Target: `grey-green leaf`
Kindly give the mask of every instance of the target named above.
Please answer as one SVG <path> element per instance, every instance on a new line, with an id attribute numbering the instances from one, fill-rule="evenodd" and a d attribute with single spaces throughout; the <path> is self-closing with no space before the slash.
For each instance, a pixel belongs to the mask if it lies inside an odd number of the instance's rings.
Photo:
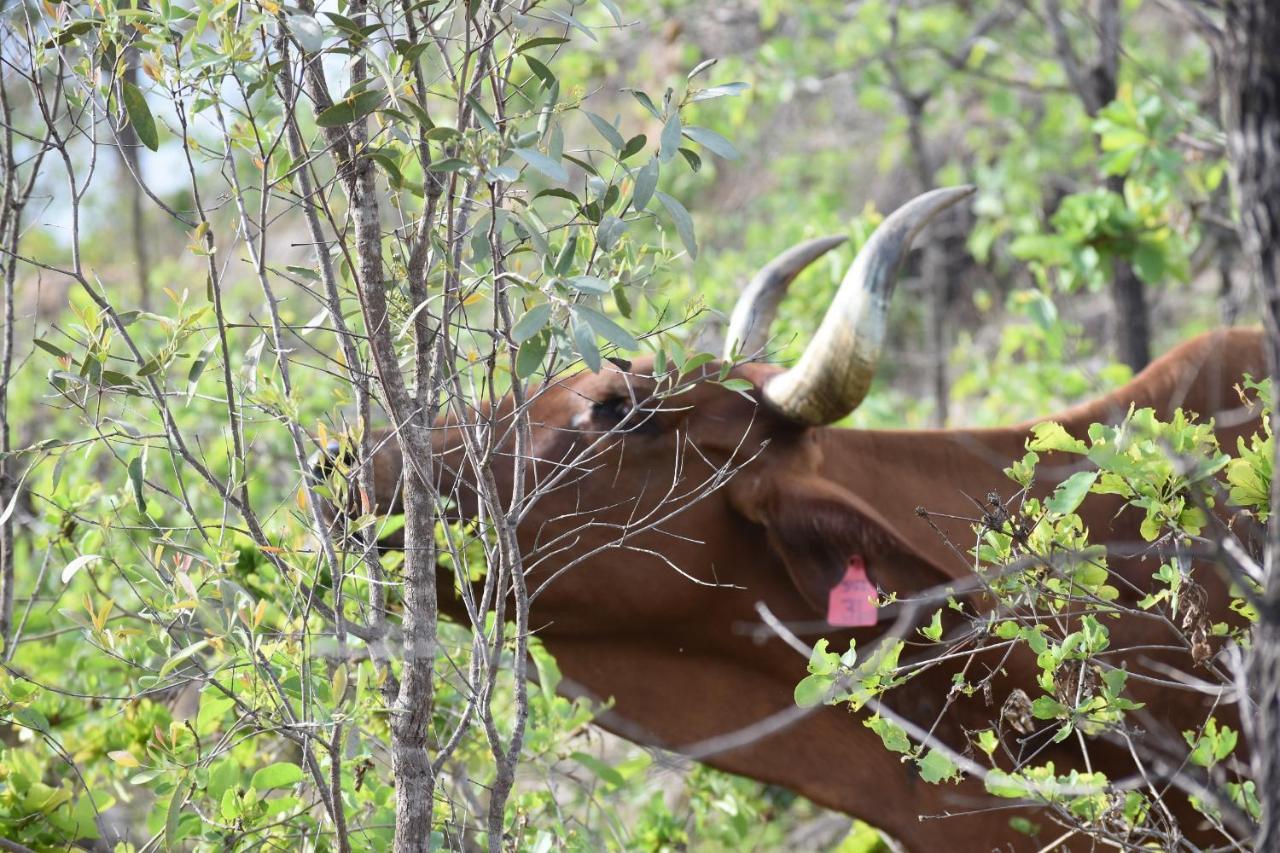
<path id="1" fill-rule="evenodd" d="M 553 180 L 563 182 L 568 181 L 568 173 L 562 164 L 534 149 L 528 148 L 516 148 L 513 152 L 536 170 Z"/>
<path id="2" fill-rule="evenodd" d="M 626 142 L 616 128 L 610 123 L 602 117 L 590 111 L 584 111 L 585 114 L 598 131 L 612 147 L 616 153 L 620 151 L 626 146 Z"/>
<path id="3" fill-rule="evenodd" d="M 694 92 L 689 98 L 689 102 L 692 103 L 727 96 L 735 96 L 740 94 L 748 88 L 749 84 L 742 82 L 733 82 L 715 86 Z"/>
<path id="4" fill-rule="evenodd" d="M 644 209 L 652 198 L 657 186 L 660 171 L 660 167 L 657 158 L 651 158 L 636 174 L 632 205 L 635 210 L 640 211 Z"/>
<path id="5" fill-rule="evenodd" d="M 731 160 L 739 158 L 739 153 L 725 137 L 709 129 L 695 126 L 683 128 L 683 134 L 720 157 Z"/>
<path id="6" fill-rule="evenodd" d="M 679 201 L 662 192 L 656 192 L 655 195 L 665 208 L 672 219 L 682 242 L 692 258 L 697 258 L 697 246 L 693 222 L 689 213 Z"/>
<path id="7" fill-rule="evenodd" d="M 677 152 L 680 146 L 682 126 L 678 112 L 672 112 L 663 128 L 660 138 L 659 158 L 664 162 L 669 161 Z"/>
<path id="8" fill-rule="evenodd" d="M 613 344 L 624 349 L 637 349 L 641 344 L 625 329 L 604 314 L 588 307 L 580 305 L 575 308 L 577 314 L 587 321 L 595 332 Z"/>
<path id="9" fill-rule="evenodd" d="M 575 289 L 585 293 L 596 294 L 601 294 L 609 292 L 611 285 L 606 281 L 595 276 L 587 275 L 579 275 L 567 278 L 567 284 Z"/>
<path id="10" fill-rule="evenodd" d="M 575 308 L 572 324 L 572 334 L 574 343 L 589 370 L 594 373 L 599 372 L 601 365 L 601 361 L 593 330 L 581 317 L 577 308 Z"/>
<path id="11" fill-rule="evenodd" d="M 514 341 L 518 344 L 522 344 L 537 335 L 546 325 L 550 318 L 551 310 L 551 303 L 543 303 L 535 306 L 527 312 L 513 325 L 511 334 Z"/>
<path id="12" fill-rule="evenodd" d="M 317 20 L 312 16 L 303 14 L 290 14 L 288 18 L 290 32 L 301 47 L 309 53 L 317 53 L 323 48 L 324 36 L 323 29 Z"/>
<path id="13" fill-rule="evenodd" d="M 616 246 L 621 236 L 628 229 L 628 224 L 614 215 L 605 215 L 597 227 L 597 243 L 603 251 L 610 251 Z"/>

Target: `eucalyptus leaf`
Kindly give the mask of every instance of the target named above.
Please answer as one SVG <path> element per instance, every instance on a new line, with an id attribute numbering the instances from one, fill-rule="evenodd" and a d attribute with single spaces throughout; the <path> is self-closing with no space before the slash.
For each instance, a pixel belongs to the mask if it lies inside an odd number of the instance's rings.
<path id="1" fill-rule="evenodd" d="M 584 293 L 595 294 L 601 294 L 609 292 L 611 285 L 607 282 L 595 276 L 589 275 L 579 275 L 568 278 L 566 282 L 569 286 Z"/>
<path id="2" fill-rule="evenodd" d="M 545 328 L 542 332 L 520 344 L 516 359 L 516 369 L 517 377 L 521 379 L 528 379 L 536 372 L 547 352 L 550 337 Z"/>
<path id="3" fill-rule="evenodd" d="M 579 305 L 575 307 L 575 312 L 587 322 L 595 332 L 616 346 L 625 349 L 635 350 L 641 345 L 629 332 L 602 313 L 584 305 Z"/>
<path id="4" fill-rule="evenodd" d="M 535 306 L 524 314 L 512 327 L 511 335 L 513 340 L 518 344 L 523 344 L 543 330 L 550 318 L 551 310 L 551 303 L 542 303 Z"/>
<path id="5" fill-rule="evenodd" d="M 616 128 L 602 117 L 592 112 L 583 110 L 584 113 L 592 124 L 616 152 L 621 152 L 626 144 L 626 142 Z"/>
<path id="6" fill-rule="evenodd" d="M 706 128 L 693 126 L 688 126 L 683 129 L 683 135 L 696 142 L 720 157 L 733 160 L 739 158 L 739 153 L 728 140 L 716 132 Z"/>
<path id="7" fill-rule="evenodd" d="M 601 364 L 601 357 L 595 341 L 595 335 L 592 328 L 581 317 L 578 307 L 574 307 L 571 327 L 572 335 L 575 346 L 589 370 L 594 373 L 600 372 Z"/>
<path id="8" fill-rule="evenodd" d="M 320 24 L 314 17 L 304 14 L 290 14 L 288 18 L 289 31 L 301 47 L 309 53 L 318 53 L 323 49 L 324 36 L 323 29 Z"/>
<path id="9" fill-rule="evenodd" d="M 696 258 L 698 250 L 696 241 L 693 221 L 689 213 L 679 201 L 662 192 L 655 192 L 656 197 L 666 209 L 676 227 L 680 239 L 692 258 Z"/>
<path id="10" fill-rule="evenodd" d="M 682 127 L 679 112 L 673 112 L 668 118 L 663 128 L 660 138 L 659 159 L 663 162 L 668 162 L 675 156 L 680 146 L 682 135 Z"/>
<path id="11" fill-rule="evenodd" d="M 657 186 L 660 172 L 659 160 L 653 156 L 636 174 L 632 202 L 633 208 L 638 211 L 644 210 L 653 196 Z"/>
<path id="12" fill-rule="evenodd" d="M 561 182 L 568 182 L 568 173 L 562 164 L 535 149 L 527 148 L 517 148 L 512 151 L 530 166 L 550 179 Z"/>
<path id="13" fill-rule="evenodd" d="M 385 93 L 375 90 L 370 90 L 348 97 L 321 111 L 316 117 L 316 124 L 323 128 L 338 127 L 350 124 L 372 113 L 382 102 Z"/>
<path id="14" fill-rule="evenodd" d="M 122 98 L 129 121 L 135 132 L 140 142 L 152 151 L 158 150 L 158 134 L 156 124 L 145 96 L 137 86 L 130 82 L 124 80 L 121 84 L 122 92 Z"/>

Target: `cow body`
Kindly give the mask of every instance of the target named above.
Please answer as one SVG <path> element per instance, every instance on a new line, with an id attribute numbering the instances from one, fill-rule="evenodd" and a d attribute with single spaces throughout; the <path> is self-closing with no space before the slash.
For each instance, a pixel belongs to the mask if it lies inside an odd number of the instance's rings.
<path id="1" fill-rule="evenodd" d="M 913 850 L 1023 848 L 1036 843 L 1009 828 L 1010 815 L 1028 813 L 985 795 L 980 783 L 927 785 L 848 710 L 825 706 L 776 728 L 767 722 L 794 713 L 793 687 L 805 675 L 805 660 L 762 625 L 759 603 L 808 643 L 825 636 L 838 651 L 855 638 L 860 649 L 872 648 L 888 624 L 846 630 L 825 624 L 825 599 L 851 556 L 864 558 L 871 581 L 902 598 L 965 578 L 971 570 L 962 552 L 975 541 L 970 524 L 944 516 L 974 516 L 969 496 L 1015 491 L 1001 470 L 1023 454 L 1030 423 L 996 430 L 867 431 L 799 425 L 762 405 L 760 391 L 780 368 L 758 363 L 737 364 L 728 375 L 748 381 L 754 391 L 742 394 L 712 382 L 719 365 L 709 365 L 678 396 L 645 408 L 660 383 L 648 360 L 568 377 L 536 391 L 530 410 L 532 446 L 527 488 L 536 488 L 569 463 L 581 469 L 534 502 L 518 528 L 532 602 L 529 624 L 560 663 L 566 691 L 614 702 L 600 724 L 631 740 L 692 753 L 713 766 L 780 786 L 879 826 Z M 1051 417 L 1079 436 L 1094 422 L 1117 422 L 1133 405 L 1154 407 L 1163 419 L 1179 407 L 1216 419 L 1224 448 L 1260 428 L 1233 388 L 1243 375 L 1265 376 L 1261 332 L 1235 329 L 1209 333 L 1178 347 L 1121 389 Z M 980 697 L 957 701 L 935 733 L 958 751 L 965 751 L 965 732 L 992 727 L 1012 686 L 1033 686 L 1034 661 L 1016 655 L 1002 663 L 1008 676 L 995 681 L 991 703 Z M 950 691 L 953 667 L 938 666 L 889 695 L 888 706 L 928 729 Z M 1171 697 L 1133 680 L 1127 695 L 1150 704 L 1152 722 L 1175 734 L 1206 716 L 1210 699 L 1190 691 Z M 1090 498 L 1080 509 L 1095 543 L 1139 545 L 1137 515 L 1104 498 Z M 457 451 L 457 433 L 446 425 L 435 437 L 443 486 L 467 512 L 467 470 Z M 1169 644 L 1169 627 L 1153 619 L 1112 623 L 1113 646 Z M 392 443 L 373 460 L 380 509 L 394 512 L 396 481 L 403 467 Z M 1159 560 L 1111 558 L 1109 567 L 1137 590 L 1147 590 Z M 1037 490 L 1046 493 L 1075 470 L 1073 459 L 1043 458 Z M 1211 620 L 1226 618 L 1225 587 L 1207 565 L 1196 576 L 1209 592 Z M 1083 763 L 1074 737 L 1040 754 L 1064 772 Z M 1124 661 L 1133 673 L 1157 661 L 1191 673 L 1189 654 L 1161 652 Z M 1094 769 L 1119 773 L 1127 758 L 1101 744 L 1090 748 Z M 443 574 L 441 610 L 459 620 L 467 618 Z M 693 486 L 728 468 L 738 469 L 722 488 L 697 490 Z M 513 474 L 506 462 L 490 471 L 506 494 Z M 932 511 L 944 537 L 918 517 L 918 506 Z M 1038 847 L 1061 833 L 1050 823 L 1038 838 Z M 1124 586 L 1128 604 L 1138 596 Z"/>

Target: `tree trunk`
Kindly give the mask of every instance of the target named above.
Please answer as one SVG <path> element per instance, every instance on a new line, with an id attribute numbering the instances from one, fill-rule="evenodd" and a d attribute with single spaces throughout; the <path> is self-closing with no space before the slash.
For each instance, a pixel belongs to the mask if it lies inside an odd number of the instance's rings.
<path id="1" fill-rule="evenodd" d="M 1096 61 L 1087 65 L 1077 56 L 1058 0 L 1045 0 L 1046 18 L 1058 57 L 1072 86 L 1089 116 L 1093 117 L 1117 96 L 1122 27 L 1120 0 L 1097 0 L 1094 25 L 1099 41 Z M 1136 372 L 1146 366 L 1150 359 L 1150 329 L 1144 284 L 1127 260 L 1116 259 L 1113 264 L 1112 292 L 1114 311 L 1111 329 L 1115 355 Z M 1109 191 L 1123 195 L 1125 176 L 1110 176 L 1105 183 Z"/>
<path id="2" fill-rule="evenodd" d="M 1113 265 L 1112 296 L 1115 308 L 1113 337 L 1115 344 L 1115 355 L 1136 373 L 1146 367 L 1150 360 L 1150 333 L 1149 314 L 1144 283 L 1137 275 L 1131 263 L 1123 259 L 1116 259 Z M 1107 180 L 1107 186 L 1110 191 L 1123 196 L 1125 179 L 1121 176 L 1113 176 Z"/>
<path id="3" fill-rule="evenodd" d="M 145 312 L 152 309 L 151 290 L 149 284 L 150 266 L 144 218 L 143 191 L 140 182 L 142 177 L 139 139 L 132 122 L 125 122 L 118 130 L 119 149 L 125 172 L 123 179 L 129 198 L 131 239 L 139 286 L 139 305 Z M 140 54 L 135 48 L 127 48 L 125 74 L 125 79 L 137 87 L 140 81 Z"/>
<path id="4" fill-rule="evenodd" d="M 1150 362 L 1150 336 L 1149 317 L 1144 284 L 1129 261 L 1117 258 L 1113 265 L 1112 293 L 1115 310 L 1113 336 L 1116 356 L 1136 373 Z M 1099 61 L 1093 73 L 1097 91 L 1096 99 L 1089 111 L 1092 115 L 1116 98 L 1117 93 L 1122 24 L 1119 0 L 1101 0 L 1098 6 L 1098 21 L 1100 46 Z M 1107 179 L 1107 189 L 1123 197 L 1125 178 L 1118 174 Z"/>
<path id="5" fill-rule="evenodd" d="M 1219 57 L 1231 174 L 1240 213 L 1240 235 L 1246 268 L 1259 294 L 1266 331 L 1269 365 L 1272 376 L 1280 376 L 1280 49 L 1280 6 L 1272 0 L 1229 0 L 1224 5 L 1224 37 Z M 1264 605 L 1260 611 L 1250 663 L 1250 682 L 1256 692 L 1257 712 L 1253 738 L 1253 769 L 1263 813 L 1257 841 L 1258 851 L 1280 851 L 1280 513 L 1272 513 L 1266 543 Z M 1272 431 L 1280 427 L 1280 401 L 1272 392 Z M 1272 478 L 1271 495 L 1273 509 L 1280 510 L 1280 478 Z"/>

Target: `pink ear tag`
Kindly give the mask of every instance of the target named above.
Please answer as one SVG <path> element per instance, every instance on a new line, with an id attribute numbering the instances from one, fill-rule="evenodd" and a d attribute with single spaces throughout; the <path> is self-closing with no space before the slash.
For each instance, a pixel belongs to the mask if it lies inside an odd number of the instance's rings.
<path id="1" fill-rule="evenodd" d="M 834 626 L 843 627 L 859 627 L 875 625 L 878 621 L 877 604 L 877 591 L 867 576 L 864 560 L 859 554 L 850 557 L 843 579 L 829 592 L 827 621 Z"/>

